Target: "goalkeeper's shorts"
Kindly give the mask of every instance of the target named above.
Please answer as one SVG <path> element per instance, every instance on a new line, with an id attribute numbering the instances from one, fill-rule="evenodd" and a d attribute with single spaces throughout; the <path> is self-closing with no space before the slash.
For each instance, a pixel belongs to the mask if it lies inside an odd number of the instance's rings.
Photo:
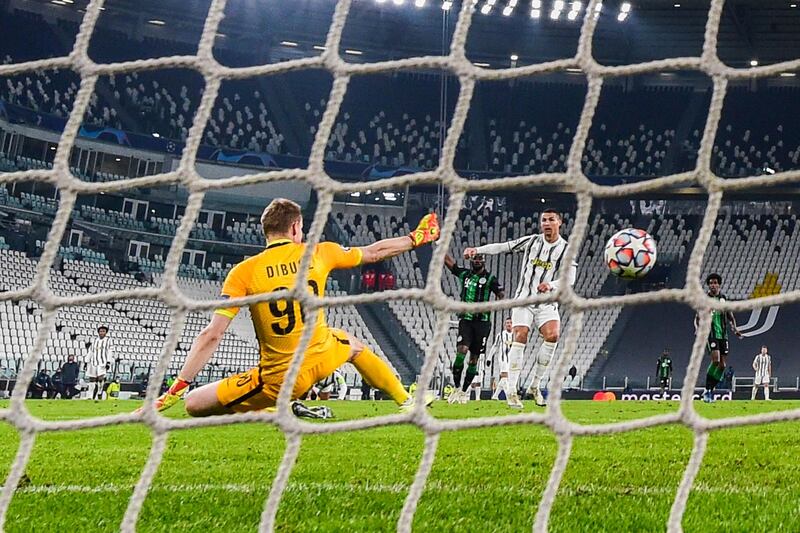
<path id="1" fill-rule="evenodd" d="M 253 368 L 245 372 L 233 375 L 221 381 L 217 389 L 217 399 L 224 406 L 235 412 L 246 412 L 274 406 L 285 378 L 285 371 L 278 372 Z M 307 392 L 316 383 L 327 377 L 350 358 L 351 347 L 347 335 L 343 330 L 330 329 L 331 334 L 326 341 L 308 348 L 292 393 L 292 399 L 298 398 Z"/>

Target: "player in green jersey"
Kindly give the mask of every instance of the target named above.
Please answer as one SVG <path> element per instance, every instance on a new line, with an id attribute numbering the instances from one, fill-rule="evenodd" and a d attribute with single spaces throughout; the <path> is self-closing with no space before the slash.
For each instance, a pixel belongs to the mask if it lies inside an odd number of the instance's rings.
<path id="1" fill-rule="evenodd" d="M 713 402 L 713 390 L 722 379 L 726 364 L 726 360 L 729 353 L 728 324 L 730 324 L 734 334 L 741 339 L 742 335 L 738 328 L 733 313 L 717 310 L 712 310 L 711 328 L 707 343 L 707 349 L 712 359 L 707 371 L 705 390 L 703 397 L 703 401 L 708 403 Z M 727 300 L 726 296 L 721 293 L 722 278 L 718 273 L 711 273 L 706 280 L 708 288 L 708 296 L 722 302 Z M 699 316 L 695 316 L 695 329 L 699 324 Z"/>
<path id="2" fill-rule="evenodd" d="M 466 392 L 478 371 L 479 357 L 485 353 L 487 340 L 491 327 L 490 312 L 467 312 L 459 315 L 457 351 L 452 370 L 456 390 L 448 398 L 449 403 L 465 403 L 470 395 Z M 445 265 L 458 279 L 461 285 L 461 301 L 471 303 L 489 301 L 492 292 L 499 299 L 504 298 L 504 289 L 495 276 L 487 271 L 484 257 L 478 254 L 470 259 L 470 269 L 458 266 L 450 255 L 445 255 Z M 467 352 L 470 355 L 465 378 L 462 383 L 461 379 Z"/>

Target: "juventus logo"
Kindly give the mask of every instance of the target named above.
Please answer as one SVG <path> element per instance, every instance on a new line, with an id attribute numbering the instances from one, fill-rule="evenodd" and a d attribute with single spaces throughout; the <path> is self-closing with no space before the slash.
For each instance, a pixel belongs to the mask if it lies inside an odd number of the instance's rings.
<path id="1" fill-rule="evenodd" d="M 763 309 L 761 308 L 753 309 L 747 323 L 739 327 L 739 329 L 744 337 L 753 337 L 769 331 L 773 326 L 779 310 L 779 306 L 772 306 L 768 308 L 764 321 L 759 325 Z"/>

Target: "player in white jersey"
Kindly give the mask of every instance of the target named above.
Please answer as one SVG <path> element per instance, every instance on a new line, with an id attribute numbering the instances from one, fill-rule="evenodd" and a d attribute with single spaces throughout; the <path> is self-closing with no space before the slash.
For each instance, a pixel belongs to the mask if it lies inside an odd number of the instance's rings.
<path id="1" fill-rule="evenodd" d="M 759 354 L 755 356 L 752 366 L 755 372 L 755 377 L 751 395 L 751 400 L 755 400 L 757 394 L 758 386 L 763 386 L 765 400 L 770 400 L 769 393 L 769 388 L 772 371 L 771 370 L 771 357 L 768 353 L 767 345 L 763 345 Z"/>
<path id="2" fill-rule="evenodd" d="M 103 387 L 106 379 L 106 375 L 114 360 L 114 348 L 112 339 L 107 336 L 109 331 L 107 326 L 100 326 L 98 329 L 98 336 L 91 344 L 88 349 L 85 361 L 86 367 L 86 376 L 89 382 L 88 394 L 88 399 L 102 399 Z"/>
<path id="3" fill-rule="evenodd" d="M 513 342 L 513 337 L 512 322 L 511 318 L 506 318 L 504 322 L 504 328 L 496 336 L 489 355 L 490 359 L 497 368 L 498 378 L 492 397 L 493 401 L 499 399 L 500 392 L 504 392 L 507 399 L 511 392 L 508 386 L 508 380 L 509 364 L 508 355 Z"/>
<path id="4" fill-rule="evenodd" d="M 477 254 L 524 253 L 523 268 L 514 298 L 518 299 L 557 290 L 562 269 L 567 268 L 567 280 L 570 285 L 574 285 L 577 269 L 577 263 L 563 264 L 567 243 L 560 235 L 562 220 L 560 213 L 553 209 L 545 209 L 539 218 L 541 233 L 522 237 L 512 241 L 464 249 L 464 257 L 469 258 Z M 514 341 L 509 352 L 509 388 L 508 405 L 513 408 L 521 409 L 523 405 L 518 396 L 518 382 L 522 367 L 523 352 L 528 341 L 531 326 L 535 325 L 543 340 L 536 357 L 533 380 L 529 389 L 537 405 L 544 406 L 545 402 L 540 386 L 555 351 L 560 334 L 560 318 L 557 302 L 513 308 L 512 321 Z"/>

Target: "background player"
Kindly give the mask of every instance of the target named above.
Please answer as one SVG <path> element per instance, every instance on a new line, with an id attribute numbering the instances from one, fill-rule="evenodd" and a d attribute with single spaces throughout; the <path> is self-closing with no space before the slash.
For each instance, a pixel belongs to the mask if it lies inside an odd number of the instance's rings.
<path id="1" fill-rule="evenodd" d="M 768 349 L 766 345 L 762 345 L 760 353 L 755 356 L 752 366 L 755 373 L 755 377 L 751 395 L 751 400 L 755 400 L 757 395 L 758 386 L 763 386 L 765 400 L 770 400 L 769 393 L 769 388 L 771 376 L 771 357 L 768 353 Z"/>
<path id="2" fill-rule="evenodd" d="M 457 347 L 457 352 L 452 368 L 455 390 L 448 398 L 449 403 L 466 403 L 469 398 L 468 388 L 478 373 L 479 358 L 486 352 L 486 343 L 491 327 L 490 312 L 467 312 L 459 315 Z M 473 255 L 470 260 L 471 269 L 464 268 L 456 264 L 454 259 L 448 254 L 445 258 L 445 266 L 458 278 L 461 285 L 461 301 L 471 303 L 489 301 L 492 292 L 499 299 L 504 298 L 504 289 L 495 276 L 486 270 L 484 257 L 480 255 Z M 462 375 L 467 352 L 469 352 L 469 360 L 466 375 L 462 383 Z"/>
<path id="3" fill-rule="evenodd" d="M 578 264 L 563 265 L 563 260 L 568 242 L 560 236 L 560 229 L 563 221 L 560 213 L 553 209 L 544 209 L 539 220 L 541 233 L 522 237 L 512 241 L 464 249 L 464 256 L 470 258 L 478 254 L 523 253 L 522 271 L 514 298 L 519 299 L 556 290 L 559 283 L 558 278 L 562 268 L 568 268 L 568 284 L 574 285 Z M 545 400 L 540 388 L 542 379 L 553 357 L 560 334 L 560 316 L 558 310 L 558 302 L 513 308 L 512 315 L 514 341 L 509 352 L 509 387 L 508 406 L 520 409 L 524 406 L 518 396 L 518 382 L 522 367 L 523 353 L 529 337 L 530 327 L 535 324 L 544 341 L 537 352 L 533 380 L 529 390 L 534 396 L 535 404 L 545 406 Z"/>
<path id="4" fill-rule="evenodd" d="M 713 402 L 713 391 L 717 384 L 722 380 L 726 364 L 726 360 L 729 353 L 728 330 L 728 323 L 730 323 L 734 333 L 739 338 L 743 337 L 738 329 L 733 313 L 716 310 L 712 310 L 712 321 L 707 344 L 707 349 L 712 359 L 707 371 L 705 390 L 702 400 L 708 403 Z M 726 301 L 726 296 L 721 293 L 722 278 L 718 273 L 711 273 L 706 280 L 708 288 L 708 296 L 722 302 Z M 699 325 L 699 316 L 695 316 L 695 330 Z"/>
<path id="5" fill-rule="evenodd" d="M 250 305 L 253 323 L 260 346 L 260 361 L 258 367 L 203 386 L 186 396 L 185 408 L 192 417 L 258 410 L 274 406 L 305 326 L 300 305 L 292 300 L 269 301 Z M 227 276 L 222 289 L 222 298 L 232 298 L 277 291 L 293 287 L 304 251 L 302 213 L 299 205 L 286 199 L 275 199 L 267 207 L 260 218 L 268 245 L 264 251 L 237 264 Z M 349 360 L 366 381 L 389 395 L 404 411 L 413 407 L 414 401 L 385 362 L 355 337 L 341 330 L 328 327 L 323 309 L 319 309 L 313 324 L 309 324 L 314 330 L 291 396 L 295 399 Z M 435 213 L 422 218 L 416 229 L 407 236 L 385 239 L 364 247 L 346 248 L 334 243 L 322 242 L 315 247 L 309 267 L 308 290 L 320 296 L 331 269 L 348 268 L 383 260 L 436 240 L 440 234 Z M 162 410 L 174 404 L 213 355 L 230 323 L 239 311 L 237 307 L 217 309 L 209 323 L 196 338 L 175 383 L 156 401 L 156 408 Z"/>
<path id="6" fill-rule="evenodd" d="M 87 351 L 85 373 L 87 379 L 89 383 L 88 388 L 88 399 L 93 399 L 97 400 L 102 399 L 102 395 L 107 374 L 114 360 L 114 348 L 113 341 L 108 335 L 109 330 L 107 326 L 103 325 L 97 328 L 98 337 L 93 340 Z"/>
<path id="7" fill-rule="evenodd" d="M 492 397 L 493 401 L 499 399 L 500 392 L 504 392 L 507 399 L 511 391 L 508 387 L 508 374 L 509 368 L 508 355 L 513 341 L 512 320 L 507 317 L 504 322 L 504 327 L 496 336 L 493 344 L 490 350 L 490 356 L 492 363 L 498 370 L 498 379 Z"/>
<path id="8" fill-rule="evenodd" d="M 657 361 L 657 376 L 660 382 L 660 392 L 662 399 L 666 391 L 669 387 L 669 383 L 673 369 L 669 350 L 665 348 L 661 355 Z"/>

